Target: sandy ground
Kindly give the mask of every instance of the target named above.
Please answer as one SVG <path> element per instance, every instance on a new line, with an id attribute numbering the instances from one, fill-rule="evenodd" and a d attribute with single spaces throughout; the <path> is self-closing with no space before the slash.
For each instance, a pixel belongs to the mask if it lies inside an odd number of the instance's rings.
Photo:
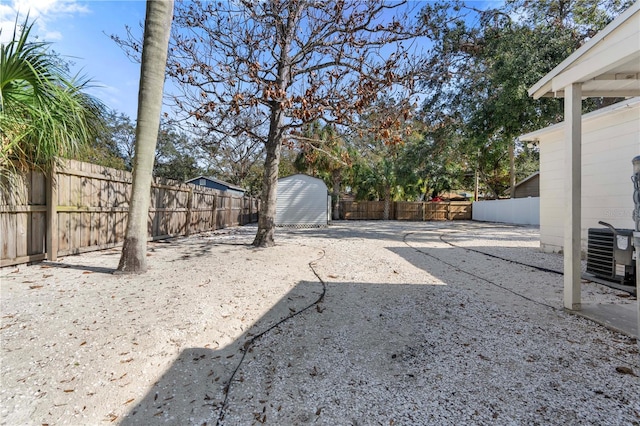
<path id="1" fill-rule="evenodd" d="M 562 310 L 562 277 L 474 252 L 465 247 L 532 265 L 562 270 L 561 256 L 540 253 L 537 228 L 472 223 L 338 222 L 327 229 L 278 229 L 276 247 L 258 250 L 250 246 L 256 227 L 236 228 L 149 245 L 149 272 L 139 276 L 112 276 L 119 259 L 119 249 L 66 257 L 59 261 L 0 269 L 1 357 L 0 423 L 4 425 L 263 424 L 640 424 L 640 358 L 635 340 Z M 582 289 L 584 302 L 634 303 L 626 294 L 587 282 Z"/>

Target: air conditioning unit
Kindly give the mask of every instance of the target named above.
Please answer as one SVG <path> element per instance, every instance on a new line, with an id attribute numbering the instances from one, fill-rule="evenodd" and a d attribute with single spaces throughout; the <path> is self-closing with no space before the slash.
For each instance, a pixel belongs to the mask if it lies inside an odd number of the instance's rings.
<path id="1" fill-rule="evenodd" d="M 588 228 L 588 235 L 587 264 L 587 273 L 592 274 L 596 277 L 623 285 L 631 286 L 635 286 L 635 269 L 634 248 L 632 244 L 633 234 L 633 230 L 627 229 L 617 229 L 605 222 L 600 221 L 599 224 L 606 226 L 606 228 Z"/>

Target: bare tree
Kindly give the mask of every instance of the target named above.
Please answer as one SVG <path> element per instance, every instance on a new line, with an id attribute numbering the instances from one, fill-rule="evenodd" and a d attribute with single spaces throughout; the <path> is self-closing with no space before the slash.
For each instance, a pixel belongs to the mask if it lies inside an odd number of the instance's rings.
<path id="1" fill-rule="evenodd" d="M 258 171 L 261 167 L 264 156 L 264 145 L 262 139 L 253 135 L 260 133 L 259 127 L 265 125 L 251 116 L 242 113 L 232 118 L 234 119 L 228 123 L 220 123 L 227 128 L 220 131 L 212 132 L 206 129 L 198 129 L 198 146 L 203 153 L 203 158 L 209 169 L 228 182 L 248 188 L 251 193 L 257 195 L 262 185 L 257 179 Z M 256 129 L 252 132 L 232 132 L 234 128 L 243 128 Z"/>
<path id="2" fill-rule="evenodd" d="M 146 271 L 147 224 L 154 157 L 158 134 L 162 104 L 163 90 L 169 38 L 174 4 L 173 0 L 148 0 L 146 6 L 145 27 L 143 41 L 137 121 L 132 193 L 125 238 L 118 269 L 122 273 L 142 273 Z"/>
<path id="3" fill-rule="evenodd" d="M 196 1 L 178 4 L 167 72 L 179 83 L 180 90 L 172 98 L 177 110 L 185 112 L 184 120 L 211 133 L 220 132 L 236 136 L 244 134 L 261 141 L 265 148 L 265 160 L 262 199 L 258 230 L 253 244 L 262 247 L 274 245 L 276 193 L 281 148 L 298 128 L 307 123 L 315 121 L 345 126 L 356 125 L 360 114 L 375 101 L 380 93 L 403 91 L 397 98 L 409 100 L 418 63 L 416 36 L 421 35 L 423 26 L 417 23 L 417 3 L 406 1 L 365 0 L 344 1 L 301 0 L 240 0 L 231 2 Z M 241 114 L 251 116 L 253 123 L 249 126 L 233 118 Z M 120 43 L 134 50 L 140 45 L 130 38 Z"/>

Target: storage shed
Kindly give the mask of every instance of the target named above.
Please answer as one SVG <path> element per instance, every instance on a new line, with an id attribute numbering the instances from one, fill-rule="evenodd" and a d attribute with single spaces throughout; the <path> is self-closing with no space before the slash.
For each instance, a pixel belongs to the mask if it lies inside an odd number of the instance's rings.
<path id="1" fill-rule="evenodd" d="M 326 184 L 321 179 L 302 174 L 301 173 L 278 179 L 277 192 L 276 221 L 276 226 L 318 227 L 327 226 L 330 216 L 330 198 Z"/>

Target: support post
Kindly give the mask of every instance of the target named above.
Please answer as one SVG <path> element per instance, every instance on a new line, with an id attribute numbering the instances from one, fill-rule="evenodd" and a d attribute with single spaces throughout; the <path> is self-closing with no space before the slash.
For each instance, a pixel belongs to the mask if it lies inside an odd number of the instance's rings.
<path id="1" fill-rule="evenodd" d="M 636 294 L 637 314 L 638 332 L 640 335 L 640 300 L 637 299 L 640 295 L 640 155 L 633 158 L 632 162 L 633 166 L 633 171 L 632 180 L 634 184 L 633 200 L 634 204 L 633 218 L 635 225 L 635 231 L 633 234 L 633 240 L 635 253 L 636 257 L 635 261 L 636 289 Z M 638 346 L 640 347 L 640 339 L 637 339 Z"/>
<path id="2" fill-rule="evenodd" d="M 52 261 L 56 261 L 58 252 L 58 226 L 57 205 L 58 201 L 57 178 L 57 172 L 55 162 L 54 162 L 47 176 L 46 201 L 47 205 L 46 214 L 46 246 L 47 260 Z"/>
<path id="3" fill-rule="evenodd" d="M 582 93 L 581 83 L 573 83 L 565 88 L 564 114 L 565 122 L 565 206 L 564 233 L 564 307 L 571 310 L 581 310 L 581 140 L 582 132 L 581 101 Z"/>

